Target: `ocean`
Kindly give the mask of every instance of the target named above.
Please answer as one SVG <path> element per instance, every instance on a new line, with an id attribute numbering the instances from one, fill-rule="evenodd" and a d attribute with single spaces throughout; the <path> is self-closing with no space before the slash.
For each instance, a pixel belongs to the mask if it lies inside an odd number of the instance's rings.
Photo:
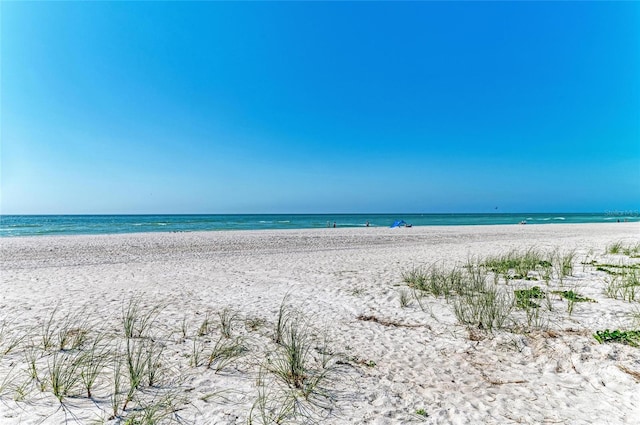
<path id="1" fill-rule="evenodd" d="M 481 225 L 517 224 L 525 220 L 527 224 L 580 223 L 603 223 L 621 221 L 640 221 L 640 214 L 636 211 L 622 212 L 588 213 L 507 213 L 469 214 L 342 214 L 243 214 L 221 215 L 0 215 L 0 237 L 56 235 L 103 234 L 134 233 L 141 232 L 174 232 L 279 229 L 300 229 L 333 227 L 333 222 L 338 227 L 365 227 L 367 222 L 372 227 L 389 227 L 398 219 L 414 226 Z"/>

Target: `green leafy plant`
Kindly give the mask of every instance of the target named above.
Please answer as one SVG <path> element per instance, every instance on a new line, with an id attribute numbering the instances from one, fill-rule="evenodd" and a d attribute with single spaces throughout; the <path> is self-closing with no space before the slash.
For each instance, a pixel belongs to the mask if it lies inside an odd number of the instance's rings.
<path id="1" fill-rule="evenodd" d="M 575 303 L 580 302 L 589 302 L 594 303 L 597 301 L 591 298 L 584 297 L 572 290 L 567 291 L 552 291 L 552 293 L 558 295 L 562 298 L 566 299 L 568 301 L 567 310 L 570 315 L 571 315 L 574 309 Z"/>
<path id="2" fill-rule="evenodd" d="M 615 330 L 611 331 L 607 329 L 603 331 L 598 331 L 594 334 L 594 338 L 600 343 L 604 343 L 615 342 L 636 347 L 640 347 L 640 330 L 626 330 L 628 331 Z"/>
<path id="3" fill-rule="evenodd" d="M 425 409 L 422 408 L 415 411 L 416 415 L 420 416 L 425 417 L 425 418 L 429 416 Z"/>
<path id="4" fill-rule="evenodd" d="M 573 302 L 585 302 L 596 303 L 597 301 L 591 298 L 581 296 L 581 295 L 571 290 L 567 291 L 550 291 L 554 294 L 558 295 L 563 298 Z"/>
<path id="5" fill-rule="evenodd" d="M 535 302 L 531 299 L 540 299 L 545 298 L 546 295 L 544 291 L 541 290 L 539 286 L 535 286 L 528 289 L 514 290 L 514 293 L 517 307 L 525 309 L 530 308 L 539 308 L 540 306 Z"/>

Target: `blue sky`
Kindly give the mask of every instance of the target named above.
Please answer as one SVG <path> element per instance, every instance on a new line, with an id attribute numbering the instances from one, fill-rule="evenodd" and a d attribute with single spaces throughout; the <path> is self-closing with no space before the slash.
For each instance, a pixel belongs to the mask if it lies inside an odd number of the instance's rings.
<path id="1" fill-rule="evenodd" d="M 326 2 L 1 2 L 1 212 L 5 214 L 70 213 L 484 212 L 498 208 L 502 212 L 597 211 L 638 209 L 640 202 L 640 3 L 552 2 L 534 3 Z"/>

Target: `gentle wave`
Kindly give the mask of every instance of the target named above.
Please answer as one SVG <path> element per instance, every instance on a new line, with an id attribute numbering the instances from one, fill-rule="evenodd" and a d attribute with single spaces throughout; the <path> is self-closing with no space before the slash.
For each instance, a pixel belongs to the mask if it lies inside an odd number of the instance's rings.
<path id="1" fill-rule="evenodd" d="M 517 224 L 523 221 L 535 225 L 547 225 L 555 223 L 610 223 L 620 218 L 606 214 L 536 213 L 439 214 L 413 214 L 399 213 L 397 214 L 297 214 L 231 215 L 145 215 L 75 216 L 0 216 L 0 237 L 31 236 L 49 235 L 104 234 L 147 232 L 172 232 L 237 230 L 332 228 L 335 221 L 337 227 L 363 228 L 368 221 L 370 227 L 388 227 L 399 219 L 415 226 L 499 225 Z M 640 215 L 634 215 L 624 220 L 633 221 L 640 221 Z"/>

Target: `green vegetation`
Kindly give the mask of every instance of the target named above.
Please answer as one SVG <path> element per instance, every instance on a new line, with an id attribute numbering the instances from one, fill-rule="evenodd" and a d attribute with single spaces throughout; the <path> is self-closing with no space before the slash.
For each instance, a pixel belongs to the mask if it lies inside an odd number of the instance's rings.
<path id="1" fill-rule="evenodd" d="M 246 319 L 243 327 L 235 327 L 239 315 L 226 308 L 218 311 L 219 326 L 214 326 L 208 313 L 200 325 L 190 329 L 186 317 L 172 329 L 167 329 L 164 321 L 158 319 L 164 308 L 147 304 L 145 296 L 137 296 L 123 303 L 122 312 L 103 324 L 105 318 L 91 323 L 85 309 L 64 317 L 60 308 L 46 312 L 36 327 L 25 327 L 0 320 L 0 397 L 0 403 L 7 403 L 6 396 L 17 403 L 56 402 L 51 412 L 61 408 L 69 418 L 86 417 L 86 412 L 78 416 L 79 410 L 92 406 L 100 410 L 98 421 L 126 424 L 162 424 L 180 422 L 178 411 L 190 402 L 185 398 L 192 389 L 184 386 L 196 367 L 198 375 L 211 373 L 211 379 L 220 371 L 248 373 L 259 372 L 260 377 L 254 391 L 259 395 L 248 423 L 261 423 L 256 410 L 264 409 L 264 418 L 280 418 L 278 422 L 318 422 L 327 417 L 335 403 L 333 380 L 340 365 L 350 364 L 350 368 L 375 366 L 375 362 L 368 360 L 357 363 L 348 363 L 332 353 L 325 341 L 319 340 L 311 321 L 288 305 L 288 296 L 283 300 L 277 319 L 276 334 L 280 337 L 277 344 L 263 333 L 252 335 L 260 341 L 248 341 L 247 332 L 258 330 L 267 322 L 261 318 Z M 194 396 L 209 400 L 212 393 L 199 395 Z M 78 401 L 83 398 L 93 402 L 84 404 Z M 255 355 L 246 361 L 241 361 L 250 353 Z"/>
<path id="2" fill-rule="evenodd" d="M 607 280 L 607 285 L 605 288 L 605 294 L 609 297 L 615 299 L 620 299 L 631 302 L 635 301 L 637 296 L 640 295 L 640 272 L 634 269 L 632 270 L 628 270 L 619 274 L 610 275 Z"/>
<path id="3" fill-rule="evenodd" d="M 125 338 L 141 338 L 146 337 L 148 331 L 155 321 L 162 308 L 161 306 L 155 306 L 145 309 L 142 304 L 143 298 L 141 295 L 136 295 L 129 300 L 126 308 L 123 307 L 122 316 Z"/>
<path id="4" fill-rule="evenodd" d="M 461 296 L 455 298 L 453 306 L 455 315 L 459 322 L 474 327 L 491 332 L 495 329 L 505 328 L 514 304 L 513 299 L 507 292 L 503 291 L 493 283 L 487 283 L 485 287 L 476 292 L 466 292 Z"/>
<path id="5" fill-rule="evenodd" d="M 207 363 L 207 368 L 211 368 L 218 372 L 222 370 L 245 354 L 249 350 L 244 344 L 242 338 L 232 339 L 223 335 L 215 344 L 209 353 Z"/>
<path id="6" fill-rule="evenodd" d="M 425 418 L 429 416 L 425 409 L 421 409 L 423 408 L 419 409 L 414 413 L 419 416 L 425 417 Z"/>
<path id="7" fill-rule="evenodd" d="M 623 254 L 630 257 L 640 257 L 640 242 L 633 244 L 625 244 L 621 241 L 618 241 L 611 244 L 606 247 L 606 253 L 615 255 L 618 254 Z"/>
<path id="8" fill-rule="evenodd" d="M 513 250 L 501 255 L 488 257 L 480 264 L 497 275 L 501 275 L 506 279 L 526 279 L 530 272 L 539 271 L 551 267 L 552 264 L 547 257 L 540 252 L 532 248 L 523 253 L 516 250 Z"/>
<path id="9" fill-rule="evenodd" d="M 636 263 L 637 264 L 600 264 L 595 262 L 592 264 L 596 267 L 596 271 L 601 271 L 606 273 L 610 275 L 623 275 L 629 272 L 629 271 L 640 270 L 640 264 Z"/>
<path id="10" fill-rule="evenodd" d="M 514 293 L 516 301 L 516 306 L 523 309 L 530 308 L 539 308 L 540 306 L 531 299 L 541 299 L 546 296 L 545 292 L 541 290 L 539 286 L 535 286 L 529 289 L 515 290 Z"/>
<path id="11" fill-rule="evenodd" d="M 587 297 L 582 296 L 572 290 L 567 291 L 552 291 L 552 293 L 558 295 L 562 298 L 566 299 L 568 301 L 567 310 L 570 315 L 571 315 L 574 309 L 575 303 L 580 302 L 588 302 L 595 303 L 595 300 Z"/>
<path id="12" fill-rule="evenodd" d="M 607 246 L 606 249 L 606 253 L 611 254 L 618 254 L 622 251 L 623 243 L 619 241 Z"/>
<path id="13" fill-rule="evenodd" d="M 550 291 L 554 294 L 556 294 L 569 301 L 574 302 L 587 302 L 594 303 L 597 301 L 591 298 L 585 297 L 584 297 L 577 293 L 572 290 L 568 290 L 570 291 Z"/>
<path id="14" fill-rule="evenodd" d="M 636 347 L 640 347 L 640 330 L 633 330 L 623 331 L 617 330 L 611 331 L 607 329 L 603 331 L 598 331 L 594 334 L 594 338 L 600 343 L 606 343 L 615 342 Z"/>
<path id="15" fill-rule="evenodd" d="M 437 297 L 441 296 L 448 297 L 454 294 L 459 294 L 462 290 L 462 273 L 457 267 L 450 270 L 445 269 L 444 265 L 434 264 L 427 268 L 415 268 L 407 272 L 403 273 L 402 278 L 405 283 L 411 288 L 425 292 Z"/>
<path id="16" fill-rule="evenodd" d="M 547 286 L 556 283 L 562 286 L 564 278 L 573 274 L 576 251 L 562 252 L 558 250 L 546 252 L 532 248 L 525 251 L 512 250 L 503 254 L 491 256 L 473 261 L 469 260 L 464 267 L 446 268 L 443 263 L 437 263 L 427 267 L 416 267 L 402 274 L 403 281 L 413 290 L 413 295 L 423 312 L 431 312 L 423 299 L 426 294 L 438 297 L 443 296 L 448 302 L 452 302 L 454 314 L 459 322 L 471 328 L 489 331 L 500 329 L 525 330 L 544 329 L 550 321 L 541 310 L 541 300 L 551 312 L 554 304 L 550 294 L 555 293 L 568 302 L 568 313 L 572 314 L 576 302 L 594 302 L 594 300 L 586 298 L 571 290 L 554 291 L 544 290 L 539 286 L 508 291 L 504 284 L 509 285 L 512 280 L 544 280 Z M 523 315 L 518 310 L 525 311 Z"/>
<path id="17" fill-rule="evenodd" d="M 289 422 L 320 423 L 330 413 L 335 401 L 331 389 L 331 381 L 337 370 L 337 366 L 344 363 L 336 359 L 326 345 L 326 341 L 319 341 L 314 337 L 315 331 L 311 326 L 309 320 L 298 312 L 289 308 L 286 304 L 288 297 L 284 298 L 279 311 L 276 333 L 280 337 L 276 349 L 267 354 L 266 361 L 262 364 L 258 378 L 258 396 L 249 414 L 248 423 L 272 424 Z"/>
<path id="18" fill-rule="evenodd" d="M 411 305 L 411 296 L 409 292 L 403 289 L 399 291 L 399 301 L 401 308 L 405 308 Z"/>

